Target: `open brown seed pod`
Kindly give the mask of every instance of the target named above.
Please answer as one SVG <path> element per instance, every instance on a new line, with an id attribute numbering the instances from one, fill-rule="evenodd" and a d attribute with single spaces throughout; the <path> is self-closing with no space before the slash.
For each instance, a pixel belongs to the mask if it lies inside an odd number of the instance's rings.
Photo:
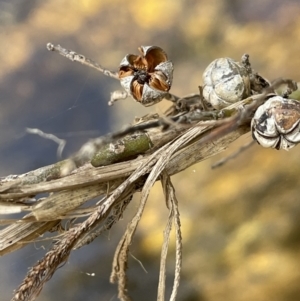
<path id="1" fill-rule="evenodd" d="M 121 84 L 125 91 L 137 101 L 145 106 L 149 106 L 161 101 L 171 88 L 173 76 L 173 63 L 169 61 L 165 52 L 160 47 L 154 46 L 142 46 L 138 48 L 141 54 L 139 55 L 127 54 L 120 64 L 119 75 Z"/>
<path id="2" fill-rule="evenodd" d="M 284 98 L 280 96 L 274 96 L 266 101 L 263 105 L 259 106 L 255 113 L 251 123 L 252 136 L 262 147 L 271 147 L 277 149 L 289 150 L 290 149 L 300 142 L 300 102 L 296 100 Z"/>

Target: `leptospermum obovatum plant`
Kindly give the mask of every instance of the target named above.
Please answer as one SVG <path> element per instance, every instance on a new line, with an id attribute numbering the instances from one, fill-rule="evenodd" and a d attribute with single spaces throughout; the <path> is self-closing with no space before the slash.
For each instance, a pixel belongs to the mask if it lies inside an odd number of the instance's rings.
<path id="1" fill-rule="evenodd" d="M 174 189 L 171 182 L 170 176 L 225 149 L 229 144 L 243 134 L 249 131 L 251 118 L 257 108 L 265 103 L 268 98 L 277 96 L 274 92 L 274 83 L 264 91 L 258 92 L 265 82 L 254 76 L 249 70 L 251 96 L 219 110 L 211 108 L 209 112 L 200 111 L 201 105 L 194 106 L 197 101 L 201 102 L 201 95 L 178 98 L 180 101 L 191 102 L 193 106 L 185 106 L 162 119 L 156 117 L 147 119 L 122 131 L 90 141 L 78 154 L 70 160 L 76 163 L 87 164 L 69 173 L 65 173 L 65 161 L 26 174 L 5 179 L 1 186 L 0 193 L 2 204 L 7 200 L 9 208 L 29 212 L 23 219 L 0 231 L 0 254 L 8 253 L 38 239 L 40 235 L 60 225 L 61 220 L 70 219 L 84 212 L 86 219 L 82 222 L 71 223 L 69 228 L 64 231 L 44 257 L 30 269 L 23 282 L 16 291 L 12 300 L 17 301 L 34 300 L 59 266 L 67 260 L 71 251 L 92 242 L 97 236 L 111 228 L 121 217 L 135 191 L 141 191 L 141 200 L 136 214 L 130 223 L 116 250 L 110 281 L 118 283 L 119 296 L 120 300 L 130 300 L 126 284 L 126 271 L 129 248 L 141 217 L 151 188 L 155 181 L 161 179 L 170 215 L 166 226 L 164 244 L 162 250 L 158 292 L 158 300 L 165 300 L 166 257 L 171 226 L 173 220 L 176 231 L 176 250 L 174 283 L 170 300 L 175 300 L 179 284 L 181 264 L 181 236 L 179 210 Z M 134 56 L 128 59 L 131 67 L 126 66 L 124 75 L 130 79 L 128 93 L 137 98 L 143 97 L 145 86 L 155 83 L 153 88 L 168 96 L 168 92 L 164 91 L 167 75 L 158 66 L 166 62 L 166 56 L 160 51 L 154 56 L 147 57 L 147 49 L 139 56 Z M 90 66 L 113 78 L 120 80 L 119 72 L 112 72 L 79 54 L 50 44 L 47 49 L 58 51 L 67 58 Z M 104 148 L 104 157 L 94 157 L 93 166 L 81 158 L 90 158 L 98 147 L 124 137 L 124 142 Z M 135 151 L 134 155 L 141 155 L 137 159 L 131 160 L 133 153 L 128 151 L 128 157 L 121 157 L 122 162 L 118 164 L 120 152 L 128 146 L 133 147 L 132 140 L 136 149 L 143 145 L 140 151 Z M 56 192 L 43 199 L 36 199 L 35 205 L 18 204 L 38 194 L 51 191 Z M 108 193 L 95 206 L 88 208 L 77 208 L 83 203 L 104 193 Z M 115 161 L 107 161 L 106 153 L 109 157 L 111 152 L 118 155 Z M 137 143 L 140 137 L 147 143 L 145 156 L 145 143 Z M 144 130 L 147 136 L 135 134 Z M 132 139 L 125 140 L 126 135 L 133 135 Z M 238 87 L 231 85 L 234 93 Z M 156 142 L 164 140 L 161 145 Z M 152 103 L 153 99 L 145 103 Z M 299 117 L 295 115 L 294 121 Z M 160 96 L 154 99 L 158 101 Z M 90 145 L 94 146 L 91 151 Z"/>

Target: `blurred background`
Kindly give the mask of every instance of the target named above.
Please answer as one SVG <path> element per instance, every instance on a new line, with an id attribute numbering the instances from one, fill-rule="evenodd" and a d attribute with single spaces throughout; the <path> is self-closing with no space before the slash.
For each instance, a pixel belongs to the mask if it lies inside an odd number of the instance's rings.
<path id="1" fill-rule="evenodd" d="M 26 127 L 38 128 L 47 133 L 52 133 L 68 142 L 62 157 L 67 158 L 89 139 L 105 134 L 131 122 L 134 117 L 153 112 L 163 112 L 169 104 L 164 102 L 149 108 L 144 108 L 130 99 L 117 103 L 112 107 L 106 106 L 111 92 L 121 88 L 118 82 L 82 65 L 71 62 L 55 53 L 46 51 L 46 43 L 51 42 L 84 54 L 110 69 L 117 70 L 120 61 L 128 53 L 136 53 L 139 45 L 157 45 L 165 50 L 175 65 L 174 80 L 171 92 L 180 96 L 197 92 L 198 85 L 202 84 L 202 74 L 206 66 L 214 59 L 227 56 L 237 60 L 245 53 L 249 53 L 253 68 L 269 79 L 285 77 L 300 81 L 300 5 L 299 0 L 197 0 L 154 0 L 150 1 L 94 0 L 5 0 L 0 0 L 0 176 L 22 173 L 58 161 L 55 144 L 38 136 L 26 134 Z M 299 145 L 289 152 L 264 149 L 256 145 L 222 167 L 212 170 L 211 165 L 251 140 L 250 134 L 246 134 L 232 145 L 226 152 L 196 165 L 173 177 L 181 212 L 184 248 L 182 277 L 178 300 L 193 301 L 237 300 L 242 301 L 284 301 L 300 299 L 300 190 Z M 38 301 L 62 300 L 68 301 L 91 300 L 117 300 L 116 286 L 108 283 L 114 250 L 137 206 L 138 195 L 121 221 L 108 233 L 87 246 L 73 253 L 67 262 L 47 284 L 39 297 Z M 132 247 L 128 273 L 130 294 L 134 300 L 156 300 L 162 234 L 168 213 L 165 207 L 161 188 L 158 182 L 152 192 Z M 0 258 L 0 300 L 9 300 L 13 291 L 20 283 L 28 270 L 51 246 L 50 242 L 36 244 Z M 172 286 L 174 266 L 174 242 L 172 242 L 168 265 L 168 293 Z M 143 263 L 146 273 L 134 257 Z"/>

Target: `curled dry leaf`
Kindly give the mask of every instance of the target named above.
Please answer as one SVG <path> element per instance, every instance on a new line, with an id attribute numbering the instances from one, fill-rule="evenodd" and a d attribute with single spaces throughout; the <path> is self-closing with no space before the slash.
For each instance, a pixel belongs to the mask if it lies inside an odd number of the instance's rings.
<path id="1" fill-rule="evenodd" d="M 264 147 L 272 147 L 272 148 L 288 150 L 300 142 L 300 102 L 296 100 L 284 98 L 280 96 L 273 96 L 257 109 L 251 123 L 252 136 L 258 143 Z"/>
<path id="2" fill-rule="evenodd" d="M 141 54 L 139 55 L 127 54 L 120 64 L 119 75 L 121 84 L 125 91 L 137 101 L 141 103 L 145 106 L 150 106 L 162 100 L 171 87 L 173 74 L 173 63 L 169 61 L 165 52 L 160 47 L 154 46 L 142 46 L 138 48 Z"/>

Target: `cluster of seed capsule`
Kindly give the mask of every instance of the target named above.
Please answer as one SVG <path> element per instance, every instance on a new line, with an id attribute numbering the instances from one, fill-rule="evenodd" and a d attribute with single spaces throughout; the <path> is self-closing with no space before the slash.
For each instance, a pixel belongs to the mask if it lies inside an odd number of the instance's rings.
<path id="1" fill-rule="evenodd" d="M 271 85 L 269 81 L 253 71 L 250 64 L 248 55 L 243 55 L 241 62 L 236 62 L 229 58 L 221 58 L 214 61 L 205 69 L 203 76 L 203 98 L 207 101 L 216 109 L 220 109 L 251 96 L 252 95 L 261 93 Z M 296 100 L 288 98 L 288 95 L 282 96 L 273 94 L 256 110 L 252 119 L 251 124 L 252 137 L 262 146 L 271 148 L 288 150 L 300 142 L 300 102 Z"/>
<path id="2" fill-rule="evenodd" d="M 139 49 L 140 55 L 128 54 L 121 62 L 119 72 L 119 76 L 121 84 L 125 91 L 137 101 L 146 106 L 152 105 L 160 101 L 165 98 L 171 88 L 173 76 L 173 64 L 168 58 L 166 53 L 159 47 L 155 46 L 141 46 Z M 269 81 L 257 73 L 252 70 L 249 60 L 249 55 L 245 54 L 239 63 L 230 58 L 220 58 L 213 61 L 205 70 L 203 74 L 203 101 L 215 110 L 219 110 L 253 95 L 262 93 L 267 88 L 271 85 Z M 258 107 L 252 119 L 251 126 L 252 136 L 261 146 L 287 150 L 293 147 L 300 142 L 300 101 L 289 99 L 287 95 L 283 96 L 274 94 L 264 103 Z"/>

